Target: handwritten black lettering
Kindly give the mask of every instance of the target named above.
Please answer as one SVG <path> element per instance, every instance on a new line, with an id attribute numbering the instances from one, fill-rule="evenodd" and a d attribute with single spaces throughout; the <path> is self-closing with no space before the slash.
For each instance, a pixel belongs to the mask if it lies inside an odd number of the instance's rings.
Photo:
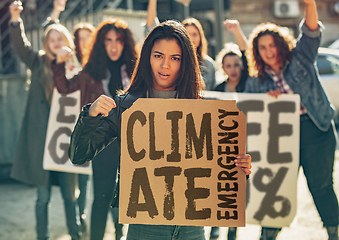
<path id="1" fill-rule="evenodd" d="M 166 219 L 171 221 L 174 217 L 174 205 L 175 207 L 174 200 L 173 186 L 174 184 L 174 176 L 179 176 L 181 173 L 182 169 L 179 167 L 172 167 L 168 166 L 170 167 L 166 167 L 156 168 L 154 170 L 154 175 L 157 176 L 163 176 L 165 177 L 166 189 L 164 203 L 164 209 L 163 207 L 164 212 L 163 214 Z"/>
<path id="2" fill-rule="evenodd" d="M 268 147 L 267 156 L 267 161 L 272 164 L 281 163 L 289 163 L 293 161 L 291 152 L 279 153 L 279 138 L 283 136 L 291 136 L 293 132 L 291 124 L 279 124 L 279 113 L 293 113 L 297 110 L 294 102 L 277 102 L 275 103 L 268 104 L 268 109 L 270 113 L 269 122 L 269 127 L 268 131 L 269 135 Z"/>
<path id="3" fill-rule="evenodd" d="M 154 112 L 150 112 L 149 115 L 149 126 L 150 144 L 150 149 L 149 154 L 150 160 L 156 160 L 160 159 L 164 157 L 164 152 L 163 150 L 157 151 L 155 148 L 155 144 L 156 140 L 155 135 L 154 116 L 155 115 Z"/>
<path id="4" fill-rule="evenodd" d="M 57 145 L 57 141 L 60 136 L 64 134 L 66 134 L 69 138 L 71 135 L 71 131 L 69 128 L 65 127 L 60 127 L 54 132 L 50 141 L 48 145 L 48 150 L 53 161 L 58 164 L 65 164 L 68 160 L 68 153 L 69 143 L 60 143 L 59 149 L 60 148 L 63 152 L 63 153 L 61 157 L 58 156 L 57 151 L 58 146 Z"/>
<path id="5" fill-rule="evenodd" d="M 77 115 L 73 114 L 67 116 L 65 108 L 68 106 L 70 106 L 71 107 L 76 105 L 77 101 L 77 99 L 67 96 L 62 96 L 59 100 L 60 107 L 57 116 L 57 122 L 68 123 L 74 123 L 76 120 Z"/>
<path id="6" fill-rule="evenodd" d="M 206 219 L 211 218 L 211 209 L 209 208 L 204 208 L 201 210 L 196 210 L 196 206 L 195 201 L 197 199 L 202 199 L 206 198 L 211 195 L 210 194 L 210 189 L 206 188 L 196 188 L 195 185 L 194 179 L 198 177 L 204 177 L 209 178 L 211 175 L 211 169 L 207 168 L 193 168 L 189 169 L 185 169 L 184 174 L 187 178 L 187 190 L 185 191 L 185 195 L 187 199 L 187 208 L 185 214 L 186 219 L 194 220 L 197 219 Z"/>
<path id="7" fill-rule="evenodd" d="M 172 112 L 168 112 L 167 114 L 167 118 L 169 121 L 170 119 L 172 123 L 171 126 L 172 126 L 171 131 L 172 140 L 171 144 L 171 148 L 172 152 L 171 153 L 167 155 L 167 161 L 170 162 L 180 162 L 181 158 L 181 154 L 179 152 L 179 128 L 178 123 L 179 119 L 182 119 L 183 115 L 184 114 L 180 111 L 174 111 Z"/>
<path id="8" fill-rule="evenodd" d="M 143 127 L 146 123 L 146 117 L 143 112 L 139 111 L 134 111 L 130 116 L 128 120 L 127 129 L 126 128 L 127 142 L 128 152 L 130 156 L 133 161 L 139 161 L 145 157 L 146 151 L 147 150 L 143 149 L 139 152 L 136 152 L 135 148 L 134 147 L 134 143 L 133 136 L 134 138 L 133 132 L 133 128 L 136 121 L 139 120 L 139 121 Z"/>
<path id="9" fill-rule="evenodd" d="M 258 221 L 262 221 L 266 214 L 273 219 L 279 217 L 285 217 L 289 215 L 291 209 L 291 205 L 290 201 L 286 198 L 282 196 L 277 196 L 277 193 L 289 169 L 285 167 L 281 167 L 278 172 L 274 175 L 271 169 L 265 168 L 266 169 L 259 168 L 254 176 L 253 180 L 253 184 L 257 189 L 257 190 L 261 192 L 265 192 L 265 195 L 260 205 L 260 207 L 253 217 Z M 279 213 L 274 209 L 274 204 L 277 202 L 281 202 L 282 207 Z M 272 179 L 269 183 L 265 184 L 263 178 L 266 176 Z"/>
<path id="10" fill-rule="evenodd" d="M 242 101 L 237 103 L 238 108 L 247 116 L 248 112 L 263 112 L 264 110 L 264 102 L 259 100 L 250 100 L 246 101 Z M 247 124 L 247 137 L 251 136 L 252 135 L 260 135 L 261 131 L 261 123 L 249 122 Z M 249 151 L 248 154 L 250 154 L 252 159 L 252 162 L 259 162 L 261 159 L 260 152 L 258 151 Z"/>
<path id="11" fill-rule="evenodd" d="M 213 158 L 212 134 L 211 127 L 211 113 L 205 113 L 204 115 L 203 113 L 203 118 L 201 123 L 200 134 L 199 139 L 197 136 L 194 120 L 192 114 L 187 114 L 186 119 L 186 151 L 185 158 L 187 159 L 192 158 L 193 154 L 193 150 L 192 141 L 193 143 L 195 148 L 196 156 L 197 160 L 203 156 L 204 143 L 204 139 L 206 139 L 206 154 L 207 160 L 212 160 Z"/>
<path id="12" fill-rule="evenodd" d="M 149 216 L 153 218 L 158 215 L 158 212 L 153 194 L 151 188 L 149 180 L 147 173 L 146 168 L 136 168 L 134 172 L 131 185 L 131 189 L 128 207 L 127 212 L 127 216 L 129 217 L 136 218 L 137 212 L 140 211 L 144 211 L 148 212 Z M 146 203 L 139 203 L 140 188 L 142 191 L 144 196 L 145 202 Z"/>

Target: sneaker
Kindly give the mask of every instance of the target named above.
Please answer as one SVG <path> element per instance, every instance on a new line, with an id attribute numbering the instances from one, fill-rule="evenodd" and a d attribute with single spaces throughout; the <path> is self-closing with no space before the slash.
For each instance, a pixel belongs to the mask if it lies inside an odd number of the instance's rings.
<path id="1" fill-rule="evenodd" d="M 227 240 L 236 240 L 237 234 L 237 227 L 229 227 L 228 230 L 227 236 Z"/>
<path id="2" fill-rule="evenodd" d="M 213 239 L 217 239 L 219 236 L 219 227 L 212 227 L 211 230 L 210 235 L 210 239 L 212 240 Z"/>
<path id="3" fill-rule="evenodd" d="M 87 223 L 85 219 L 86 218 L 80 217 L 81 228 L 82 236 L 86 236 L 87 234 L 88 226 L 87 228 Z"/>
<path id="4" fill-rule="evenodd" d="M 326 227 L 327 233 L 328 231 L 328 236 L 329 236 L 328 240 L 338 240 L 338 227 L 336 226 L 328 226 L 330 227 Z"/>
<path id="5" fill-rule="evenodd" d="M 275 240 L 277 236 L 281 230 L 281 228 L 276 228 L 262 227 L 261 232 L 260 240 Z"/>

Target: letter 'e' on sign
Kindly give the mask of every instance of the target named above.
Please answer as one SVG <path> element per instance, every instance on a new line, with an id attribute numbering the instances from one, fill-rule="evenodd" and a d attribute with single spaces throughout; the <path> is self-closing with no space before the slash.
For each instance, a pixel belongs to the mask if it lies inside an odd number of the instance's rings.
<path id="1" fill-rule="evenodd" d="M 177 225 L 211 226 L 228 227 L 245 226 L 246 182 L 246 177 L 244 172 L 233 163 L 238 154 L 245 154 L 246 142 L 246 117 L 236 106 L 236 100 L 207 100 L 185 99 L 138 99 L 133 105 L 122 114 L 121 139 L 121 164 L 119 210 L 120 222 L 128 224 Z"/>
<path id="2" fill-rule="evenodd" d="M 80 90 L 74 92 L 66 95 L 58 92 L 56 88 L 54 88 L 49 117 L 44 151 L 43 164 L 43 168 L 46 170 L 84 174 L 92 174 L 92 168 L 89 161 L 82 165 L 73 165 L 69 159 L 68 152 L 70 138 L 80 112 Z"/>

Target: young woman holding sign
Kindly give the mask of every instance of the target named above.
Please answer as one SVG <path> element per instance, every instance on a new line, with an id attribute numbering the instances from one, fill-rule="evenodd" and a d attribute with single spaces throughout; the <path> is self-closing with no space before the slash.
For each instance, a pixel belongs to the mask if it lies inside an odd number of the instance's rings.
<path id="1" fill-rule="evenodd" d="M 102 22 L 94 33 L 92 41 L 89 45 L 83 58 L 83 62 L 84 66 L 82 71 L 69 80 L 65 78 L 64 63 L 73 54 L 71 49 L 63 48 L 59 53 L 56 60 L 56 64 L 52 64 L 52 68 L 55 82 L 57 88 L 60 93 L 70 93 L 80 89 L 81 91 L 81 106 L 93 102 L 102 94 L 110 96 L 114 98 L 118 90 L 126 89 L 130 83 L 130 77 L 132 73 L 137 55 L 134 41 L 131 30 L 128 27 L 128 23 L 121 19 L 109 19 Z M 113 193 L 115 186 L 115 174 L 117 167 L 117 161 L 111 161 L 108 156 L 112 155 L 116 152 L 117 144 L 113 143 L 96 157 L 92 163 L 94 192 L 94 200 L 92 205 L 91 222 L 91 239 L 103 239 L 106 225 L 108 211 L 113 197 Z M 122 238 L 122 229 L 123 225 L 118 223 L 118 218 L 117 209 L 112 209 L 113 221 L 115 225 L 116 240 Z"/>
<path id="2" fill-rule="evenodd" d="M 73 29 L 74 40 L 75 48 L 75 53 L 77 58 L 80 63 L 83 63 L 83 59 L 87 52 L 88 52 L 89 48 L 88 46 L 91 41 L 92 43 L 92 37 L 95 31 L 95 27 L 90 23 L 86 22 L 79 22 Z"/>
<path id="3" fill-rule="evenodd" d="M 128 89 L 117 96 L 115 101 L 111 98 L 104 95 L 100 96 L 95 102 L 84 107 L 80 115 L 72 136 L 69 154 L 71 159 L 74 164 L 82 164 L 87 161 L 92 160 L 102 149 L 115 140 L 120 143 L 119 139 L 121 128 L 120 122 L 121 114 L 128 108 L 139 98 L 169 98 L 192 99 L 201 99 L 200 93 L 202 88 L 198 62 L 188 34 L 184 27 L 180 23 L 173 21 L 167 21 L 153 28 L 145 40 L 135 69 L 132 76 L 131 83 Z M 191 226 L 174 226 L 131 224 L 130 223 L 127 236 L 127 240 L 142 239 L 168 239 L 174 237 L 177 239 L 194 240 L 205 239 L 203 227 Z M 246 174 L 250 174 L 251 162 L 251 157 L 248 155 L 240 155 L 235 161 L 237 166 L 240 166 Z M 120 156 L 119 151 L 115 155 Z"/>
<path id="4" fill-rule="evenodd" d="M 257 76 L 247 81 L 245 92 L 254 93 L 267 93 L 272 96 L 277 97 L 281 94 L 298 93 L 301 99 L 300 114 L 300 164 L 303 168 L 307 183 L 317 209 L 323 223 L 327 230 L 330 240 L 338 240 L 338 200 L 333 188 L 333 168 L 335 156 L 336 140 L 334 125 L 332 120 L 334 111 L 319 81 L 317 70 L 314 63 L 317 57 L 317 53 L 321 38 L 322 26 L 318 21 L 317 9 L 315 0 L 304 0 L 306 7 L 305 19 L 301 24 L 301 34 L 296 43 L 292 37 L 283 33 L 279 27 L 271 23 L 259 25 L 252 31 L 248 53 L 250 75 Z M 260 239 L 275 239 L 280 229 L 263 228 Z"/>
<path id="5" fill-rule="evenodd" d="M 23 9 L 21 2 L 15 1 L 10 5 L 9 9 L 11 16 L 11 21 L 9 27 L 13 48 L 19 57 L 32 72 L 27 101 L 19 138 L 17 151 L 12 170 L 11 177 L 15 179 L 37 187 L 36 214 L 36 223 L 37 239 L 49 239 L 48 222 L 48 211 L 52 188 L 52 184 L 58 183 L 64 200 L 66 220 L 69 233 L 74 240 L 80 238 L 80 228 L 77 223 L 76 212 L 76 202 L 71 190 L 72 189 L 69 180 L 70 173 L 43 170 L 43 158 L 48 121 L 54 83 L 50 66 L 53 60 L 64 45 L 74 49 L 72 37 L 66 28 L 59 24 L 52 24 L 44 31 L 43 50 L 38 52 L 33 50 L 25 35 L 23 22 L 20 16 Z M 60 4 L 64 6 L 66 1 L 55 1 L 55 4 Z"/>

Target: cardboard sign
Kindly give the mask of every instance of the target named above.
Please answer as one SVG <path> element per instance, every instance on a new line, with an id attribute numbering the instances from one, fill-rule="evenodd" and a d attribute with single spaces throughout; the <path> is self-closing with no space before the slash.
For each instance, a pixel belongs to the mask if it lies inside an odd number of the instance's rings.
<path id="1" fill-rule="evenodd" d="M 300 99 L 299 95 L 286 94 L 280 95 L 277 99 L 265 94 L 228 93 L 205 91 L 203 96 L 209 99 L 236 99 L 238 108 L 246 114 L 247 118 L 247 153 L 252 156 L 252 171 L 248 183 L 248 188 L 247 223 L 257 224 L 267 227 L 285 227 L 290 225 L 296 215 L 297 203 L 297 180 L 299 161 L 299 139 Z"/>
<path id="2" fill-rule="evenodd" d="M 44 155 L 43 164 L 43 168 L 47 170 L 75 173 L 88 174 L 92 174 L 92 169 L 89 161 L 82 165 L 73 165 L 68 157 L 68 151 L 71 134 L 80 112 L 80 90 L 70 94 L 62 95 L 54 88 L 50 112 L 46 137 Z"/>
<path id="3" fill-rule="evenodd" d="M 234 160 L 237 155 L 245 153 L 246 127 L 246 116 L 236 108 L 236 101 L 171 99 L 138 99 L 131 107 L 122 114 L 121 141 L 121 160 L 119 218 L 121 223 L 132 223 L 162 225 L 184 225 L 207 226 L 245 226 L 246 177 L 244 172 L 234 164 Z"/>

